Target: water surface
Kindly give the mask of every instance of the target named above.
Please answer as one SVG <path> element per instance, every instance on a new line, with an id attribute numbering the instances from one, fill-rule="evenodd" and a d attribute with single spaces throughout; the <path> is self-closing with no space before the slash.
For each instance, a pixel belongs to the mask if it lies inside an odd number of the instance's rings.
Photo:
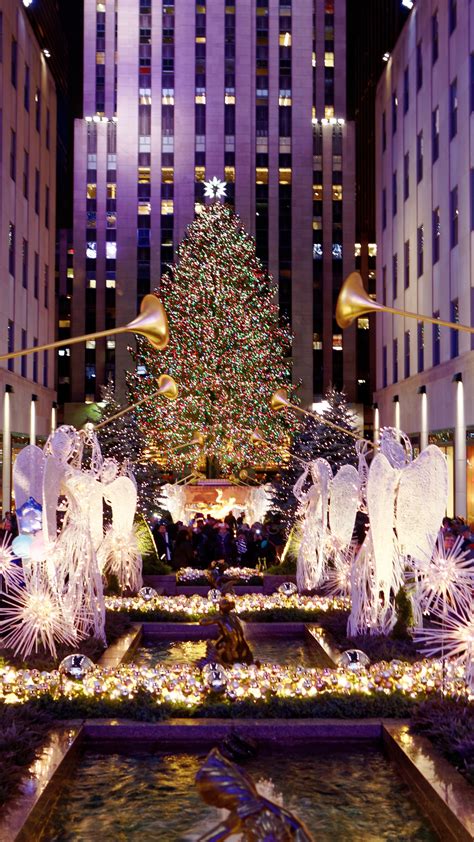
<path id="1" fill-rule="evenodd" d="M 255 658 L 263 662 L 308 667 L 325 666 L 319 655 L 318 648 L 300 638 L 276 638 L 248 641 Z M 181 663 L 195 663 L 206 658 L 206 640 L 182 641 L 156 640 L 146 643 L 141 647 L 134 656 L 133 661 L 141 665 L 154 667 L 162 663 L 174 664 Z"/>
<path id="2" fill-rule="evenodd" d="M 42 842 L 156 842 L 195 842 L 218 823 L 225 814 L 203 803 L 194 788 L 194 777 L 202 759 L 195 754 L 129 755 L 86 753 L 72 779 L 64 790 Z M 343 753 L 331 750 L 330 755 L 294 751 L 263 753 L 243 765 L 265 796 L 284 805 L 304 821 L 317 842 L 370 842 L 406 840 L 413 842 L 433 842 L 437 839 L 411 800 L 408 789 L 400 779 L 394 765 L 375 750 L 352 750 Z"/>

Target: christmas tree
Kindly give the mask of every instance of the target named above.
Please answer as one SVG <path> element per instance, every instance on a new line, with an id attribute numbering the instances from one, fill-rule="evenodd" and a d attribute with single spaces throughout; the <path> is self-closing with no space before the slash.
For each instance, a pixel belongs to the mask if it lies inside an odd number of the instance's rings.
<path id="1" fill-rule="evenodd" d="M 133 411 L 125 414 L 106 425 L 98 433 L 99 442 L 103 456 L 117 459 L 121 463 L 127 460 L 137 482 L 138 498 L 138 510 L 149 519 L 156 508 L 156 501 L 159 487 L 162 481 L 158 465 L 146 458 L 146 439 L 143 434 Z M 114 383 L 109 382 L 107 386 L 101 388 L 101 421 L 105 421 L 123 409 L 115 397 Z"/>
<path id="2" fill-rule="evenodd" d="M 302 462 L 309 462 L 318 458 L 325 458 L 330 464 L 334 475 L 343 464 L 351 464 L 357 466 L 357 459 L 353 434 L 357 428 L 355 416 L 349 411 L 345 394 L 331 387 L 326 392 L 322 408 L 322 416 L 306 416 L 303 426 L 293 439 L 290 451 L 292 455 L 287 465 L 280 473 L 281 478 L 275 485 L 273 509 L 284 514 L 288 527 L 292 524 L 299 504 L 293 493 L 294 484 L 305 468 Z M 323 419 L 348 430 L 348 434 L 338 431 L 324 423 Z"/>
<path id="3" fill-rule="evenodd" d="M 170 325 L 170 343 L 165 351 L 155 352 L 145 341 L 138 339 L 137 350 L 133 354 L 138 370 L 146 371 L 145 377 L 136 373 L 129 375 L 131 400 L 138 400 L 156 390 L 156 377 L 163 372 L 173 375 L 181 391 L 176 403 L 152 400 L 137 411 L 138 425 L 147 437 L 151 450 L 159 454 L 169 468 L 180 470 L 200 467 L 206 457 L 209 475 L 230 475 L 260 459 L 261 454 L 249 437 L 256 426 L 268 441 L 278 446 L 288 432 L 290 423 L 284 414 L 274 413 L 268 404 L 274 389 L 289 384 L 291 336 L 286 328 L 280 326 L 274 284 L 256 256 L 254 239 L 247 234 L 238 218 L 229 207 L 216 202 L 204 208 L 188 229 L 170 273 L 163 276 L 159 293 L 165 307 Z M 204 446 L 185 447 L 196 430 L 204 436 Z"/>

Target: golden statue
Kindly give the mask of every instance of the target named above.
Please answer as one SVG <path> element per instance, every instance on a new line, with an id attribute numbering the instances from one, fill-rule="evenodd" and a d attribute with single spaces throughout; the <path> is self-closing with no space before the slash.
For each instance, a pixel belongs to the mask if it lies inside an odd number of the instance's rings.
<path id="1" fill-rule="evenodd" d="M 314 842 L 305 826 L 291 812 L 267 799 L 259 794 L 250 776 L 222 756 L 217 749 L 212 749 L 197 774 L 195 781 L 200 795 L 206 803 L 218 808 L 229 810 L 229 816 L 213 829 L 200 837 L 198 842 L 219 842 L 227 839 L 236 833 L 241 833 L 243 842 Z"/>
<path id="2" fill-rule="evenodd" d="M 236 603 L 227 597 L 222 597 L 219 601 L 220 614 L 201 619 L 200 624 L 207 625 L 216 623 L 219 628 L 219 637 L 208 644 L 208 655 L 207 660 L 215 661 L 223 665 L 231 665 L 235 663 L 253 663 L 253 653 L 245 638 L 241 622 L 233 612 Z"/>

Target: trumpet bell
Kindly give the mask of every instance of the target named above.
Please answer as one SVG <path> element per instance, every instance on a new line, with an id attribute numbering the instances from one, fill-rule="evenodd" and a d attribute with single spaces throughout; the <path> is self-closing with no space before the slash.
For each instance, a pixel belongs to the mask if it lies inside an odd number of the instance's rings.
<path id="1" fill-rule="evenodd" d="M 167 347 L 169 340 L 169 327 L 166 312 L 161 301 L 156 295 L 148 294 L 142 300 L 139 314 L 134 320 L 127 324 L 125 331 L 145 336 L 153 347 L 157 350 L 162 350 Z"/>
<path id="2" fill-rule="evenodd" d="M 288 401 L 287 392 L 285 388 L 280 388 L 275 391 L 271 398 L 270 403 L 271 408 L 275 411 L 279 411 L 284 409 L 291 405 L 289 399 Z"/>
<path id="3" fill-rule="evenodd" d="M 365 314 L 383 309 L 383 306 L 372 300 L 365 289 L 361 275 L 357 272 L 351 272 L 345 281 L 340 291 L 337 302 L 335 315 L 337 324 L 343 329 L 347 328 L 358 317 Z"/>
<path id="4" fill-rule="evenodd" d="M 178 395 L 178 387 L 175 380 L 171 376 L 167 374 L 162 374 L 157 378 L 158 388 L 158 393 L 164 396 L 169 400 L 173 401 L 177 399 Z"/>
<path id="5" fill-rule="evenodd" d="M 260 430 L 256 429 L 252 432 L 251 437 L 251 443 L 254 445 L 266 445 L 267 443 L 263 435 Z"/>
<path id="6" fill-rule="evenodd" d="M 205 443 L 205 438 L 203 434 L 199 431 L 194 431 L 190 440 L 188 443 L 190 445 L 197 445 L 201 447 L 203 447 Z"/>

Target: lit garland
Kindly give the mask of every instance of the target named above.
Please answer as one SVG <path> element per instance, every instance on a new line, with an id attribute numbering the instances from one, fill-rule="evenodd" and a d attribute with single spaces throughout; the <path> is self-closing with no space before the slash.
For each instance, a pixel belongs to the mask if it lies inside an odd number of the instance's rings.
<path id="1" fill-rule="evenodd" d="M 462 668 L 450 663 L 444 671 L 442 662 L 426 660 L 411 664 L 398 661 L 384 662 L 356 670 L 347 668 L 329 669 L 282 666 L 265 663 L 261 665 L 235 665 L 225 670 L 226 680 L 220 699 L 228 702 L 243 701 L 270 701 L 274 699 L 312 699 L 333 694 L 351 696 L 356 694 L 371 695 L 400 693 L 414 701 L 433 693 L 473 700 L 474 696 L 465 686 Z M 152 702 L 157 705 L 168 704 L 184 705 L 190 708 L 204 703 L 213 695 L 198 666 L 166 664 L 160 667 L 142 667 L 132 664 L 126 664 L 114 669 L 97 668 L 79 681 L 65 678 L 57 671 L 19 670 L 8 666 L 0 668 L 0 701 L 13 704 L 22 703 L 47 695 L 55 699 L 132 700 L 144 692 L 150 695 Z"/>
<path id="2" fill-rule="evenodd" d="M 263 576 L 260 572 L 253 568 L 237 567 L 230 567 L 225 569 L 225 575 L 226 579 L 238 579 L 245 583 L 252 579 L 259 578 L 263 583 Z M 188 567 L 178 569 L 176 576 L 176 581 L 180 584 L 191 584 L 199 580 L 206 578 L 204 570 Z"/>
<path id="3" fill-rule="evenodd" d="M 109 596 L 105 598 L 106 609 L 110 611 L 138 612 L 144 614 L 159 611 L 170 614 L 183 613 L 192 616 L 208 616 L 217 612 L 215 603 L 205 597 L 196 594 L 192 595 L 163 596 L 159 595 L 147 600 L 139 596 L 125 597 Z M 298 609 L 310 613 L 340 610 L 347 610 L 350 606 L 349 600 L 341 597 L 326 597 L 294 595 L 288 596 L 277 593 L 267 595 L 255 593 L 232 596 L 235 603 L 235 612 L 239 614 L 249 612 L 270 611 L 276 609 Z"/>
<path id="4" fill-rule="evenodd" d="M 204 456 L 218 461 L 221 473 L 227 475 L 258 460 L 259 453 L 250 439 L 250 431 L 258 427 L 266 439 L 277 444 L 297 423 L 282 414 L 273 413 L 269 405 L 270 397 L 275 389 L 290 381 L 289 350 L 291 346 L 291 334 L 280 326 L 274 284 L 256 257 L 254 239 L 245 232 L 237 216 L 225 205 L 214 203 L 204 209 L 190 226 L 178 252 L 178 261 L 160 283 L 160 292 L 170 323 L 170 345 L 158 354 L 139 338 L 136 352 L 131 352 L 136 364 L 146 368 L 146 377 L 134 372 L 128 378 L 132 403 L 156 389 L 156 376 L 163 372 L 171 374 L 180 384 L 180 397 L 175 403 L 151 402 L 135 411 L 138 425 L 148 438 L 151 450 L 167 467 L 180 470 L 189 465 L 198 469 Z M 206 437 L 202 452 L 198 447 L 179 449 L 190 440 L 195 429 Z"/>

